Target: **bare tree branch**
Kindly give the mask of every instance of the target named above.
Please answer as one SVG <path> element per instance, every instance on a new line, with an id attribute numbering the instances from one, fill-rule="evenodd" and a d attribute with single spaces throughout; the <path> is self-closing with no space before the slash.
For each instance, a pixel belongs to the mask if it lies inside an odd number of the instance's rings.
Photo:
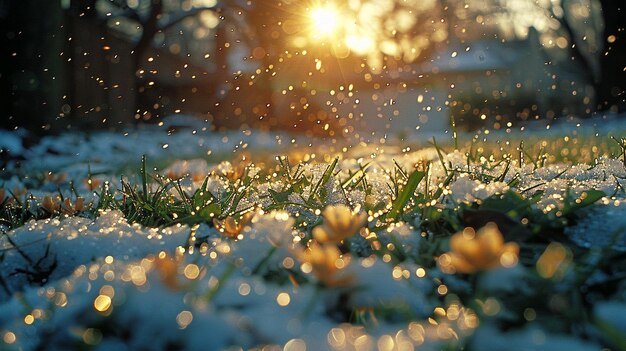
<path id="1" fill-rule="evenodd" d="M 121 0 L 109 0 L 110 4 L 116 7 L 122 11 L 118 13 L 112 13 L 111 15 L 100 19 L 100 24 L 106 24 L 107 21 L 113 18 L 125 18 L 133 20 L 140 24 L 143 22 L 139 14 L 135 9 L 131 8 L 127 5 L 125 1 Z"/>
<path id="2" fill-rule="evenodd" d="M 583 73 L 588 81 L 588 83 L 595 84 L 597 81 L 597 75 L 593 63 L 588 56 L 583 53 L 583 47 L 577 43 L 577 34 L 568 19 L 569 15 L 569 8 L 566 2 L 563 7 L 565 14 L 560 17 L 556 16 L 552 8 L 550 10 L 551 14 L 558 20 L 562 28 L 566 33 L 569 38 L 570 43 L 569 48 L 572 60 L 582 65 L 584 69 Z"/>
<path id="3" fill-rule="evenodd" d="M 195 16 L 205 11 L 215 11 L 220 7 L 216 6 L 211 7 L 205 7 L 195 8 L 189 11 L 185 12 L 180 12 L 172 15 L 170 19 L 164 23 L 159 24 L 158 28 L 160 31 L 164 31 L 178 24 L 187 18 Z"/>
<path id="4" fill-rule="evenodd" d="M 144 50 L 149 47 L 151 42 L 156 34 L 159 30 L 158 25 L 157 26 L 159 16 L 163 13 L 163 5 L 161 0 L 151 0 L 151 4 L 150 11 L 149 15 L 145 21 L 141 22 L 142 28 L 142 33 L 140 38 L 135 47 L 136 54 L 136 58 L 139 59 Z"/>
<path id="5" fill-rule="evenodd" d="M 122 0 L 110 0 L 110 4 L 111 4 L 117 7 L 122 10 L 124 12 L 114 15 L 116 17 L 126 17 L 134 20 L 140 23 L 141 23 L 141 19 L 138 12 L 134 9 L 128 6 L 126 2 Z"/>

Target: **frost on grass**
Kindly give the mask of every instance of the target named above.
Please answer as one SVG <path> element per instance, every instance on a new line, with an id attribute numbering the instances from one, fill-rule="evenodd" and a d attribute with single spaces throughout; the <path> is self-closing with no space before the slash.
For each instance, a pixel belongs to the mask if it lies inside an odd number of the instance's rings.
<path id="1" fill-rule="evenodd" d="M 287 156 L 250 161 L 251 154 L 238 154 L 227 161 L 202 156 L 245 143 L 182 132 L 165 138 L 115 137 L 89 149 L 94 140 L 67 136 L 43 141 L 46 147 L 54 145 L 57 156 L 43 162 L 44 149 L 32 148 L 26 163 L 38 176 L 30 178 L 9 177 L 0 187 L 23 190 L 17 199 L 10 197 L 0 210 L 6 227 L 23 198 L 30 201 L 26 213 L 44 219 L 10 223 L 13 228 L 0 238 L 2 250 L 0 336 L 3 341 L 30 351 L 43 347 L 61 349 L 79 345 L 101 349 L 196 349 L 251 348 L 269 345 L 286 349 L 339 350 L 476 348 L 545 350 L 560 349 L 587 350 L 616 345 L 611 335 L 624 326 L 619 313 L 624 306 L 626 286 L 613 278 L 622 276 L 624 268 L 619 256 L 624 250 L 623 180 L 626 176 L 623 160 L 607 157 L 579 164 L 554 160 L 545 164 L 506 154 L 498 156 L 474 155 L 470 151 L 364 145 L 303 163 L 288 162 Z M 160 167 L 149 167 L 143 195 L 143 175 L 125 171 L 121 180 L 110 160 L 94 158 L 89 178 L 86 155 L 70 159 L 71 149 L 116 151 L 121 162 L 139 161 L 135 141 L 155 150 L 149 159 Z M 47 196 L 55 197 L 60 193 L 74 201 L 77 192 L 91 205 L 76 213 L 42 211 Z M 167 188 L 156 201 L 150 201 L 161 186 Z M 264 140 L 249 138 L 250 146 L 264 145 Z M 53 171 L 42 175 L 37 162 Z M 103 183 L 108 181 L 109 193 L 103 193 Z"/>
<path id="2" fill-rule="evenodd" d="M 185 226 L 172 227 L 163 229 L 155 228 L 145 228 L 137 224 L 129 224 L 120 211 L 105 211 L 95 221 L 86 218 L 76 217 L 61 219 L 49 219 L 29 222 L 24 226 L 9 232 L 0 238 L 0 246 L 4 252 L 2 264 L 6 268 L 0 273 L 7 284 L 5 291 L 2 291 L 1 299 L 6 299 L 7 289 L 10 293 L 19 290 L 28 283 L 44 285 L 48 280 L 55 280 L 66 276 L 80 265 L 88 264 L 90 261 L 108 256 L 123 260 L 137 259 L 162 250 L 169 251 L 184 243 L 189 236 L 189 228 Z"/>
<path id="3" fill-rule="evenodd" d="M 41 288 L 27 287 L 20 298 L 14 298 L 2 305 L 3 313 L 0 319 L 0 328 L 16 338 L 23 349 L 36 349 L 42 345 L 48 348 L 64 348 L 77 337 L 83 343 L 103 349 L 164 349 L 179 348 L 197 350 L 238 345 L 247 348 L 262 344 L 286 345 L 300 339 L 310 348 L 322 350 L 329 348 L 327 339 L 345 332 L 344 338 L 330 341 L 338 345 L 376 345 L 377 340 L 389 338 L 385 332 L 402 333 L 401 341 L 408 344 L 419 343 L 437 350 L 440 341 L 466 333 L 469 327 L 462 323 L 446 325 L 446 335 L 442 337 L 426 322 L 386 324 L 372 334 L 360 327 L 337 323 L 332 310 L 337 307 L 345 310 L 358 309 L 375 304 L 402 308 L 424 318 L 433 307 L 427 296 L 434 285 L 411 274 L 416 268 L 410 265 L 393 267 L 373 257 L 352 262 L 347 273 L 354 277 L 351 287 L 359 287 L 346 306 L 339 306 L 348 290 L 336 289 L 320 290 L 313 285 L 294 286 L 276 283 L 250 273 L 250 262 L 242 258 L 264 257 L 263 251 L 277 245 L 282 252 L 277 252 L 278 263 L 289 257 L 294 238 L 290 225 L 292 220 L 282 212 L 267 216 L 260 216 L 244 234 L 247 239 L 238 241 L 224 241 L 212 234 L 208 245 L 202 245 L 192 253 L 180 248 L 170 255 L 162 252 L 136 260 L 129 259 L 136 251 L 123 258 L 106 257 L 79 263 L 75 270 Z M 102 224 L 112 220 L 118 223 L 120 214 L 103 214 Z M 81 251 L 102 255 L 107 253 L 87 244 Z M 121 238 L 119 226 L 107 234 Z M 74 228 L 70 223 L 66 223 L 59 232 L 67 232 Z M 134 226 L 137 235 L 145 234 L 140 227 Z M 178 234 L 186 235 L 188 230 L 180 230 Z M 164 247 L 160 245 L 152 249 L 159 250 Z M 374 313 L 367 308 L 363 313 Z"/>

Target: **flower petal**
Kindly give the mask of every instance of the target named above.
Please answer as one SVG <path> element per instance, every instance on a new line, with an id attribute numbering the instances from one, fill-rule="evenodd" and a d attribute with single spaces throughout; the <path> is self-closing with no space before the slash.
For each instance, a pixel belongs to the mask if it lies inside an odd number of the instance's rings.
<path id="1" fill-rule="evenodd" d="M 324 225 L 320 225 L 314 228 L 313 227 L 312 233 L 313 237 L 317 242 L 322 243 L 327 243 L 332 242 L 334 238 L 331 237 L 332 234 L 329 234 L 330 230 L 329 228 Z"/>
<path id="2" fill-rule="evenodd" d="M 480 229 L 477 234 L 477 238 L 480 242 L 480 244 L 484 249 L 487 252 L 491 255 L 495 256 L 501 252 L 504 242 L 503 237 L 496 224 L 491 222 L 485 226 Z"/>
<path id="3" fill-rule="evenodd" d="M 474 273 L 481 267 L 477 267 L 468 261 L 462 256 L 458 255 L 454 253 L 448 253 L 450 261 L 450 265 L 454 267 L 455 271 L 459 273 L 467 273 L 469 274 Z"/>

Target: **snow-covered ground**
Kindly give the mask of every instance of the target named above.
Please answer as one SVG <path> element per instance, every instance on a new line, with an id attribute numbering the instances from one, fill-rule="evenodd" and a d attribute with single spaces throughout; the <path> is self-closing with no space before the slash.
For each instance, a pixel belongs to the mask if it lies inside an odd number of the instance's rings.
<path id="1" fill-rule="evenodd" d="M 129 221 L 122 209 L 73 211 L 26 223 L 3 232 L 0 241 L 0 349 L 191 350 L 248 349 L 252 347 L 291 350 L 435 350 L 468 347 L 474 350 L 596 350 L 606 347 L 623 350 L 626 330 L 626 288 L 623 263 L 611 271 L 600 263 L 606 257 L 622 257 L 626 251 L 625 169 L 623 160 L 603 155 L 594 164 L 548 163 L 543 166 L 483 158 L 468 161 L 465 151 L 442 151 L 431 147 L 408 149 L 401 139 L 374 144 L 340 144 L 329 147 L 326 140 L 306 140 L 302 137 L 246 132 L 212 133 L 205 126 L 187 121 L 188 127 L 167 134 L 167 126 L 151 127 L 126 133 L 67 134 L 43 138 L 37 145 L 24 149 L 18 132 L 2 132 L 1 148 L 24 159 L 8 161 L 0 187 L 31 201 L 32 211 L 40 211 L 45 197 L 85 198 L 86 208 L 96 208 L 102 199 L 101 183 L 120 190 L 122 181 L 140 185 L 139 165 L 142 154 L 147 156 L 151 172 L 179 179 L 182 191 L 195 195 L 207 176 L 206 189 L 218 200 L 232 188 L 243 195 L 240 201 L 227 204 L 218 221 L 150 227 Z M 453 214 L 466 209 L 495 218 L 502 236 L 472 248 L 476 273 L 451 275 L 441 258 L 458 253 L 449 237 L 464 226 Z M 581 121 L 582 126 L 557 126 L 539 136 L 555 141 L 573 133 L 620 135 L 626 128 L 621 119 L 609 122 Z M 388 214 L 399 194 L 393 187 L 412 181 L 398 171 L 428 170 L 397 217 Z M 522 196 L 532 209 L 513 208 L 495 216 L 496 208 L 480 208 L 482 203 L 511 191 Z M 501 238 L 520 246 L 519 255 L 497 257 L 495 266 L 482 262 Z M 536 217 L 564 225 L 562 242 L 531 230 L 550 227 L 543 223 L 532 226 Z M 291 162 L 288 176 L 280 176 L 278 161 L 269 165 L 272 154 L 314 161 L 299 166 Z M 237 176 L 240 160 L 258 154 L 268 155 L 259 164 L 247 166 L 247 175 Z M 603 192 L 596 204 L 574 211 L 593 191 Z M 576 305 L 566 289 L 584 289 L 586 302 Z M 441 192 L 418 207 L 419 194 L 433 194 Z M 586 293 L 596 286 L 615 288 L 612 292 Z M 323 180 L 336 154 L 339 158 L 328 179 Z M 511 135 L 491 133 L 492 141 Z M 521 230 L 533 239 L 515 237 Z M 183 196 L 169 188 L 173 199 Z M 254 208 L 246 220 L 240 214 Z M 507 224 L 520 213 L 519 223 Z M 299 174 L 304 181 L 288 179 Z M 324 238 L 341 236 L 336 242 Z"/>

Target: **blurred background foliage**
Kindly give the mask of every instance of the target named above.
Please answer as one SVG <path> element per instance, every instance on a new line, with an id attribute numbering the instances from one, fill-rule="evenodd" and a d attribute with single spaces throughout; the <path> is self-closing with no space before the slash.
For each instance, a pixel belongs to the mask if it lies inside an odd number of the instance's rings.
<path id="1" fill-rule="evenodd" d="M 445 126 L 453 116 L 462 128 L 505 128 L 521 121 L 569 116 L 584 117 L 599 112 L 623 112 L 626 107 L 624 92 L 626 84 L 626 45 L 623 4 L 618 0 L 352 0 L 337 2 L 313 0 L 49 0 L 0 1 L 0 75 L 1 127 L 14 128 L 20 126 L 42 134 L 76 128 L 117 128 L 142 121 L 157 122 L 166 115 L 178 113 L 192 114 L 212 122 L 218 128 L 296 129 L 310 134 L 351 133 L 354 128 L 392 128 L 395 118 L 410 127 L 428 123 Z"/>

